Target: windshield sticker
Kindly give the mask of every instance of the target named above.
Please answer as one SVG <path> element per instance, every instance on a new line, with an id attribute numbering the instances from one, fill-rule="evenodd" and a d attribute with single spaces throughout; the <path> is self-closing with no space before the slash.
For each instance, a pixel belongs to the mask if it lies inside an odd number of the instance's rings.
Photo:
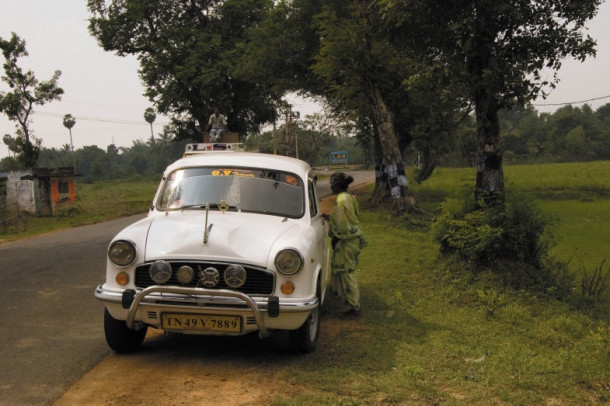
<path id="1" fill-rule="evenodd" d="M 230 176 L 243 177 L 254 178 L 255 174 L 250 170 L 242 169 L 220 169 L 216 170 L 213 170 L 211 173 L 212 176 Z"/>
<path id="2" fill-rule="evenodd" d="M 286 175 L 286 183 L 291 184 L 289 185 L 297 186 L 298 184 L 297 180 L 294 176 Z"/>

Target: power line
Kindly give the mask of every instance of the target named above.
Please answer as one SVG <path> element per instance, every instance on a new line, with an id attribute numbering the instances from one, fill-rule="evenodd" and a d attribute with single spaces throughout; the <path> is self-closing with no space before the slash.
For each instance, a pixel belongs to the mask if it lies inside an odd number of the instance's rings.
<path id="1" fill-rule="evenodd" d="M 71 104 L 88 105 L 115 108 L 124 109 L 143 110 L 141 107 L 129 106 L 110 104 L 97 103 L 93 102 L 80 101 L 64 99 L 62 98 L 61 102 L 73 103 Z"/>
<path id="2" fill-rule="evenodd" d="M 585 103 L 593 101 L 601 100 L 605 99 L 610 98 L 610 94 L 606 96 L 598 97 L 585 100 L 572 102 L 558 103 L 551 103 L 531 104 L 534 106 L 559 106 L 573 104 L 578 104 Z"/>
<path id="3" fill-rule="evenodd" d="M 94 117 L 74 116 L 75 120 L 76 119 L 87 121 L 91 121 L 111 123 L 119 124 L 138 125 L 144 125 L 149 126 L 149 123 L 143 120 L 142 121 L 126 120 L 110 119 Z M 65 116 L 63 114 L 47 112 L 40 111 L 34 110 L 35 113 L 39 115 L 43 115 L 63 118 Z M 164 125 L 169 124 L 169 122 L 155 122 L 154 124 L 158 125 L 159 124 Z"/>

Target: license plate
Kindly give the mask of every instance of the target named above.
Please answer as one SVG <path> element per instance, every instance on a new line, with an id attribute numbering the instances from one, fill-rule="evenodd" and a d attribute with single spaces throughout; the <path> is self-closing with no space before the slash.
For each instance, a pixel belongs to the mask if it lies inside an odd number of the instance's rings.
<path id="1" fill-rule="evenodd" d="M 228 332 L 241 333 L 241 317 L 237 316 L 209 315 L 176 314 L 172 313 L 164 313 L 162 316 L 162 328 L 169 330 L 207 331 L 222 332 Z"/>

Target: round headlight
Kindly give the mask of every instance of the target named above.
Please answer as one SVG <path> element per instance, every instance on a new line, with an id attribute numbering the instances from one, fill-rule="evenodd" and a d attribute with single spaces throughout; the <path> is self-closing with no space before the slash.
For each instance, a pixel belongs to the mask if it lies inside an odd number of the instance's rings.
<path id="1" fill-rule="evenodd" d="M 128 266 L 135 260 L 136 256 L 136 252 L 135 245 L 129 241 L 123 240 L 119 240 L 112 243 L 108 251 L 108 256 L 111 261 L 116 265 L 122 267 Z"/>
<path id="2" fill-rule="evenodd" d="M 172 267 L 167 261 L 159 260 L 152 264 L 149 270 L 149 275 L 154 282 L 158 284 L 162 284 L 167 282 L 170 278 L 172 274 Z"/>
<path id="3" fill-rule="evenodd" d="M 279 272 L 285 275 L 293 275 L 297 273 L 302 269 L 304 261 L 300 254 L 296 251 L 291 249 L 287 249 L 279 252 L 275 259 L 275 266 Z"/>

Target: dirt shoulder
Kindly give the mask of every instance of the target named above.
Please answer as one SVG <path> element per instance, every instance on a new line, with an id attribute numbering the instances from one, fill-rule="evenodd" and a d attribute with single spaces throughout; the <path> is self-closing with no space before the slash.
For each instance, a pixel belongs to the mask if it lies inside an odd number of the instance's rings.
<path id="1" fill-rule="evenodd" d="M 140 351 L 134 354 L 126 355 L 113 354 L 107 357 L 66 391 L 53 405 L 58 406 L 86 405 L 93 406 L 126 405 L 219 405 L 267 405 L 278 398 L 289 399 L 312 389 L 298 384 L 288 371 L 298 368 L 303 356 L 289 352 L 287 334 L 278 333 L 267 340 L 260 340 L 256 334 L 243 337 L 211 337 L 165 334 L 157 330 L 150 331 Z M 353 322 L 340 320 L 338 312 L 322 317 L 319 347 L 334 346 L 341 329 Z"/>
<path id="2" fill-rule="evenodd" d="M 226 405 L 266 405 L 279 397 L 287 399 L 313 389 L 300 386 L 285 374 L 287 369 L 298 368 L 302 356 L 289 352 L 287 334 L 277 333 L 267 340 L 260 340 L 256 334 L 240 337 L 211 337 L 168 334 L 150 328 L 140 352 L 127 355 L 111 354 L 80 379 L 55 402 L 53 406 L 87 405 L 91 406 L 132 405 Z M 325 306 L 318 346 L 324 348 L 336 346 L 339 331 L 355 322 L 341 320 L 339 316 L 342 310 L 339 304 L 330 299 Z M 330 196 L 321 201 L 322 212 L 331 213 L 336 197 Z"/>

